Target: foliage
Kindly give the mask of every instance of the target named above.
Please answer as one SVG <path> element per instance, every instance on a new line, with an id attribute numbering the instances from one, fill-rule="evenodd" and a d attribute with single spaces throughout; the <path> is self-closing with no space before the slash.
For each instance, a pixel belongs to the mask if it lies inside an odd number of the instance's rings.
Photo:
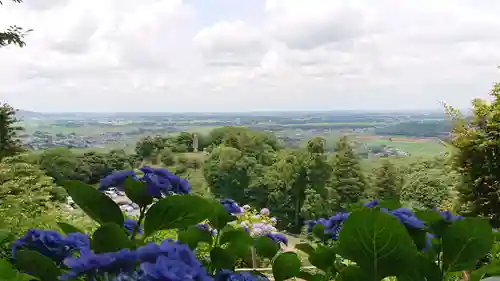
<path id="1" fill-rule="evenodd" d="M 171 166 L 175 164 L 175 157 L 173 154 L 172 150 L 169 148 L 165 148 L 161 151 L 160 156 L 161 154 L 161 161 L 163 165 L 167 166 Z"/>
<path id="2" fill-rule="evenodd" d="M 18 134 L 23 131 L 23 128 L 17 125 L 16 112 L 12 107 L 7 104 L 0 103 L 0 161 L 5 157 L 12 156 L 21 152 L 24 150 L 20 141 L 18 138 Z M 2 33 L 0 33 L 0 47 L 2 40 Z"/>
<path id="3" fill-rule="evenodd" d="M 33 30 L 26 30 L 26 31 L 22 28 L 15 25 L 9 27 L 6 31 L 2 32 L 0 32 L 0 47 L 5 47 L 11 44 L 12 44 L 16 45 L 20 47 L 24 47 L 26 44 L 24 41 L 24 36 L 31 31 Z M 13 0 L 13 2 L 17 3 L 21 3 L 23 1 L 21 0 Z M 4 4 L 2 3 L 4 2 L 0 1 L 0 5 Z"/>
<path id="4" fill-rule="evenodd" d="M 477 99 L 473 101 L 472 116 L 470 122 L 459 112 L 451 107 L 447 107 L 448 113 L 454 123 L 454 126 L 451 143 L 455 148 L 453 158 L 453 165 L 457 172 L 461 177 L 461 183 L 457 188 L 459 192 L 460 199 L 467 207 L 466 212 L 471 215 L 479 215 L 489 217 L 494 226 L 500 226 L 500 198 L 498 194 L 500 186 L 499 175 L 497 172 L 500 166 L 500 162 L 497 156 L 500 145 L 498 136 L 499 132 L 500 112 L 500 83 L 495 83 L 491 92 L 492 102 Z"/>
<path id="5" fill-rule="evenodd" d="M 401 192 L 401 200 L 403 201 L 416 203 L 420 206 L 427 208 L 434 208 L 440 206 L 444 201 L 450 197 L 450 183 L 446 180 L 450 179 L 441 173 L 443 171 L 436 169 L 431 169 L 421 172 L 417 172 L 410 175 L 406 180 Z"/>
<path id="6" fill-rule="evenodd" d="M 397 170 L 393 164 L 389 160 L 385 160 L 379 168 L 374 171 L 374 180 L 372 189 L 373 197 L 383 199 L 393 199 L 399 201 L 402 184 Z"/>

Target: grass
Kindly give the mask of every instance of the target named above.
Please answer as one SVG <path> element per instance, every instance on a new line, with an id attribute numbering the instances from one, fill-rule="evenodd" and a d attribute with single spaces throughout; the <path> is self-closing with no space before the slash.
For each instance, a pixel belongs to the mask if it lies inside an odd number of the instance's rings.
<path id="1" fill-rule="evenodd" d="M 379 138 L 375 137 L 373 138 L 354 138 L 357 142 L 365 144 L 369 146 L 385 145 L 390 147 L 397 148 L 409 153 L 410 155 L 415 156 L 435 155 L 449 151 L 448 148 L 440 143 L 434 139 L 425 139 L 405 138 L 399 137 L 392 141 L 387 138 Z"/>

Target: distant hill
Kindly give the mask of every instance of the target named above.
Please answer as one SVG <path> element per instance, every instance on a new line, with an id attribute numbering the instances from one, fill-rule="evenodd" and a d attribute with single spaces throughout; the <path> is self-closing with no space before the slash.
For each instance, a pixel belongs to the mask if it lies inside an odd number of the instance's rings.
<path id="1" fill-rule="evenodd" d="M 16 113 L 16 117 L 22 120 L 39 118 L 43 118 L 45 115 L 42 113 L 32 111 L 22 110 L 18 110 Z"/>

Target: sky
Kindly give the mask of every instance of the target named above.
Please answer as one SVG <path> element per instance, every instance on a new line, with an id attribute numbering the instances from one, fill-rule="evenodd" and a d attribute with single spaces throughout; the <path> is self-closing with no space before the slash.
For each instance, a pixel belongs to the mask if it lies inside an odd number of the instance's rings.
<path id="1" fill-rule="evenodd" d="M 0 49 L 0 100 L 21 109 L 45 112 L 219 112 L 273 110 L 384 110 L 439 109 L 443 101 L 459 108 L 468 108 L 473 98 L 487 98 L 494 81 L 500 81 L 500 0 L 202 0 L 26 0 L 20 5 L 7 0 L 0 8 L 0 31 L 13 24 L 34 30 L 26 37 L 27 47 L 21 48 L 12 46 Z"/>

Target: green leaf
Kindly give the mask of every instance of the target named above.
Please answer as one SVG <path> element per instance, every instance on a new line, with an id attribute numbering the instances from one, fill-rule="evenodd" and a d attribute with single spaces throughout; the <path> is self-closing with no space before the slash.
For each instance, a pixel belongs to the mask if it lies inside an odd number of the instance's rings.
<path id="1" fill-rule="evenodd" d="M 213 238 L 210 232 L 211 231 L 194 226 L 190 226 L 185 230 L 181 231 L 178 235 L 178 239 L 180 242 L 185 244 L 189 246 L 193 250 L 197 247 L 200 242 L 205 242 L 211 245 L 213 241 Z"/>
<path id="2" fill-rule="evenodd" d="M 496 260 L 491 263 L 492 264 L 485 265 L 478 269 L 470 273 L 470 276 L 468 281 L 480 281 L 487 274 L 493 276 L 499 276 L 500 274 L 500 261 Z"/>
<path id="3" fill-rule="evenodd" d="M 74 226 L 67 223 L 62 222 L 58 222 L 57 224 L 62 231 L 66 234 L 75 233 L 84 233 L 83 231 Z"/>
<path id="4" fill-rule="evenodd" d="M 96 230 L 93 234 L 91 243 L 91 247 L 96 253 L 100 253 L 113 252 L 118 251 L 122 249 L 129 248 L 129 249 L 133 248 L 133 243 L 128 237 L 124 229 L 114 223 L 110 223 L 102 226 Z"/>
<path id="5" fill-rule="evenodd" d="M 152 196 L 150 196 L 147 190 L 146 185 L 144 182 L 142 182 L 135 180 L 130 177 L 129 177 L 125 180 L 124 185 L 124 190 L 128 198 L 138 205 L 142 207 L 148 206 L 148 205 L 152 204 L 153 200 Z"/>
<path id="6" fill-rule="evenodd" d="M 149 236 L 154 232 L 159 230 L 174 229 L 183 229 L 201 222 L 209 216 L 211 209 L 211 203 L 202 197 L 191 195 L 173 195 L 159 201 L 150 208 L 147 213 L 144 222 L 144 228 L 145 236 Z"/>
<path id="7" fill-rule="evenodd" d="M 52 281 L 57 280 L 61 273 L 60 269 L 47 257 L 35 251 L 27 250 L 20 250 L 16 252 L 16 265 L 20 270 L 40 279 L 42 281 Z"/>
<path id="8" fill-rule="evenodd" d="M 219 247 L 216 247 L 212 249 L 210 253 L 210 257 L 212 262 L 212 266 L 217 269 L 233 269 L 234 265 L 236 261 L 236 257 L 233 254 L 226 250 Z"/>
<path id="9" fill-rule="evenodd" d="M 257 254 L 260 256 L 267 258 L 272 258 L 276 255 L 280 248 L 280 245 L 276 242 L 270 238 L 265 236 L 261 236 L 257 238 L 256 238 L 254 242 L 254 246 Z"/>
<path id="10" fill-rule="evenodd" d="M 113 222 L 119 225 L 123 225 L 124 221 L 123 215 L 120 209 L 113 200 L 93 187 L 78 181 L 64 181 L 63 186 L 74 201 L 88 216 L 100 224 L 110 223 Z"/>
<path id="11" fill-rule="evenodd" d="M 422 250 L 426 247 L 427 243 L 427 232 L 423 230 L 419 229 L 408 229 L 408 233 L 411 237 L 413 241 L 417 247 L 418 250 Z"/>
<path id="12" fill-rule="evenodd" d="M 7 261 L 3 259 L 0 259 L 0 280 L 12 280 L 16 278 L 18 274 L 17 270 L 14 268 L 12 264 Z"/>
<path id="13" fill-rule="evenodd" d="M 389 211 L 400 208 L 402 207 L 400 201 L 395 199 L 385 199 L 384 201 L 383 199 L 377 207 L 381 208 L 385 208 L 389 210 Z"/>
<path id="14" fill-rule="evenodd" d="M 295 245 L 295 248 L 303 252 L 308 254 L 309 255 L 315 251 L 315 250 L 310 244 L 306 243 L 300 243 Z"/>
<path id="15" fill-rule="evenodd" d="M 215 200 L 210 200 L 211 206 L 211 210 L 209 214 L 208 219 L 211 225 L 218 230 L 222 229 L 226 226 L 228 222 L 232 221 L 232 217 L 223 206 L 221 203 Z"/>
<path id="16" fill-rule="evenodd" d="M 223 245 L 233 240 L 241 239 L 247 241 L 249 242 L 247 243 L 251 243 L 252 238 L 251 237 L 244 229 L 240 228 L 227 228 L 227 230 L 223 230 L 220 236 L 220 240 L 219 241 L 220 245 Z"/>
<path id="17" fill-rule="evenodd" d="M 446 272 L 461 271 L 475 268 L 475 265 L 478 260 L 486 255 L 492 247 L 493 243 L 493 234 L 490 225 L 487 220 L 479 218 L 467 218 L 453 222 L 449 227 L 447 227 L 444 231 L 442 239 L 443 257 L 443 265 Z"/>
<path id="18" fill-rule="evenodd" d="M 397 281 L 418 281 L 425 280 L 434 281 L 438 281 L 442 280 L 442 276 L 441 271 L 439 267 L 436 263 L 434 259 L 428 259 L 425 255 L 419 254 L 415 262 L 413 267 L 407 269 L 407 271 L 397 277 Z"/>
<path id="19" fill-rule="evenodd" d="M 326 272 L 333 272 L 335 271 L 334 267 L 334 263 L 336 259 L 336 254 L 332 248 L 328 248 L 323 246 L 317 246 L 319 247 L 310 254 L 308 259 L 312 265 Z"/>
<path id="20" fill-rule="evenodd" d="M 283 281 L 299 275 L 300 271 L 301 264 L 300 260 L 296 254 L 292 252 L 286 252 L 279 255 L 275 260 L 272 266 L 272 270 L 275 281 Z"/>
<path id="21" fill-rule="evenodd" d="M 320 224 L 317 224 L 313 226 L 312 231 L 313 235 L 320 240 L 325 240 L 327 237 L 325 233 L 325 229 L 324 225 Z"/>
<path id="22" fill-rule="evenodd" d="M 6 230 L 0 230 L 0 245 L 6 242 L 12 238 L 12 233 L 10 231 Z"/>
<path id="23" fill-rule="evenodd" d="M 433 210 L 418 210 L 414 212 L 415 216 L 422 221 L 429 224 L 430 223 L 434 223 L 445 219 L 437 212 Z"/>
<path id="24" fill-rule="evenodd" d="M 308 281 L 326 281 L 328 280 L 326 276 L 321 274 L 312 274 L 308 272 L 302 271 L 300 271 L 298 275 L 295 277 Z"/>
<path id="25" fill-rule="evenodd" d="M 418 253 L 416 247 L 403 224 L 396 218 L 388 214 L 375 209 L 364 209 L 352 213 L 344 223 L 339 235 L 339 241 L 338 250 L 342 257 L 355 262 L 370 276 L 370 280 L 379 280 L 385 277 L 398 275 L 406 270 L 411 265 Z"/>
<path id="26" fill-rule="evenodd" d="M 364 281 L 371 280 L 364 270 L 363 270 L 358 266 L 351 265 L 351 266 L 346 267 L 340 274 L 340 281 Z"/>

